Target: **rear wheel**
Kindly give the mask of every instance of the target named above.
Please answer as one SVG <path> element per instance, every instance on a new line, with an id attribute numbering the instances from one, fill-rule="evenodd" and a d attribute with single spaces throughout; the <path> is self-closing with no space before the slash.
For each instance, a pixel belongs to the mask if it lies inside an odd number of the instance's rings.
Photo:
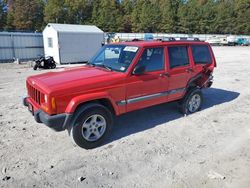
<path id="1" fill-rule="evenodd" d="M 51 65 L 51 69 L 55 69 L 56 68 L 56 64 L 53 62 L 52 63 L 54 64 Z"/>
<path id="2" fill-rule="evenodd" d="M 203 99 L 203 98 L 202 94 L 201 89 L 197 88 L 191 88 L 186 94 L 184 98 L 180 101 L 179 106 L 181 112 L 186 115 L 194 113 L 200 110 L 202 105 Z"/>
<path id="3" fill-rule="evenodd" d="M 69 132 L 74 142 L 74 143 L 83 148 L 88 149 L 94 148 L 100 146 L 105 140 L 109 135 L 112 129 L 113 120 L 111 112 L 105 107 L 104 106 L 99 104 L 92 103 L 84 106 L 79 109 L 76 113 L 75 120 L 72 127 L 69 128 Z"/>
<path id="4" fill-rule="evenodd" d="M 33 70 L 37 70 L 38 66 L 36 63 L 33 67 Z"/>

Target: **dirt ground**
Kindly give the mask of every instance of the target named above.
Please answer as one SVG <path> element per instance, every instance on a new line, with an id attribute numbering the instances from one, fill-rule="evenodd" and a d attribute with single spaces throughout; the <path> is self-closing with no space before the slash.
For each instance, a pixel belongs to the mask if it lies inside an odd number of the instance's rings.
<path id="1" fill-rule="evenodd" d="M 44 72 L 46 71 L 34 71 L 26 64 L 19 65 L 13 64 L 0 64 L 0 179 L 0 187 L 125 187 L 162 187 L 185 188 L 250 188 L 250 182 L 250 67 L 250 47 L 214 47 L 218 66 L 215 71 L 214 84 L 210 89 L 204 91 L 204 104 L 201 111 L 192 115 L 184 117 L 178 112 L 175 103 L 160 105 L 127 114 L 117 118 L 111 138 L 101 147 L 90 150 L 85 150 L 73 145 L 66 131 L 57 133 L 43 125 L 36 122 L 26 108 L 22 106 L 21 100 L 25 91 L 25 80 L 27 76 Z"/>

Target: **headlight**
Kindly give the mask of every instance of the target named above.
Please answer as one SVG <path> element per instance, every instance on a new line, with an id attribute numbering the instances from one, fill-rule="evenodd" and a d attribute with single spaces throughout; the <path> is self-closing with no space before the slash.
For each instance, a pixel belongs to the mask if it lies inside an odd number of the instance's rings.
<path id="1" fill-rule="evenodd" d="M 44 101 L 47 105 L 48 103 L 48 97 L 45 93 L 44 97 Z"/>
<path id="2" fill-rule="evenodd" d="M 41 102 L 41 107 L 44 111 L 48 111 L 48 95 L 44 94 Z"/>

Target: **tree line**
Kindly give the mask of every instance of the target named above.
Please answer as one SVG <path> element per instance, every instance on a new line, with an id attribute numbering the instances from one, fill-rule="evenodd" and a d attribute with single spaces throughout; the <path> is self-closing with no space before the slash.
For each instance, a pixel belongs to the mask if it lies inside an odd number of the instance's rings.
<path id="1" fill-rule="evenodd" d="M 157 32 L 168 33 L 197 33 L 210 34 L 214 33 L 221 34 L 250 34 L 250 0 L 0 0 L 0 30 L 17 30 L 42 31 L 47 23 L 87 24 L 94 24 L 106 32 L 136 32 L 153 33 Z"/>

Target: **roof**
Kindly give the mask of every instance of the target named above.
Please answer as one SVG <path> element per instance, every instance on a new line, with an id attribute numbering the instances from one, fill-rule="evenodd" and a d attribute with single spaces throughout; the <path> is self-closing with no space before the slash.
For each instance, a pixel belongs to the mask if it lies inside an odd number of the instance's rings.
<path id="1" fill-rule="evenodd" d="M 127 42 L 113 43 L 116 44 L 120 44 L 132 46 L 146 47 L 155 46 L 164 46 L 170 44 L 174 45 L 177 44 L 184 44 L 182 45 L 189 44 L 208 44 L 207 42 L 197 41 L 178 40 L 175 40 L 171 41 L 137 41 Z"/>
<path id="2" fill-rule="evenodd" d="M 62 24 L 50 23 L 45 27 L 48 28 L 46 27 L 51 27 L 55 29 L 56 31 L 61 32 L 73 32 L 77 33 L 81 32 L 86 33 L 103 33 L 103 31 L 94 25 L 80 25 L 66 24 Z"/>
<path id="3" fill-rule="evenodd" d="M 12 35 L 13 36 L 42 36 L 42 33 L 27 32 L 0 32 L 0 36 L 8 36 Z"/>

